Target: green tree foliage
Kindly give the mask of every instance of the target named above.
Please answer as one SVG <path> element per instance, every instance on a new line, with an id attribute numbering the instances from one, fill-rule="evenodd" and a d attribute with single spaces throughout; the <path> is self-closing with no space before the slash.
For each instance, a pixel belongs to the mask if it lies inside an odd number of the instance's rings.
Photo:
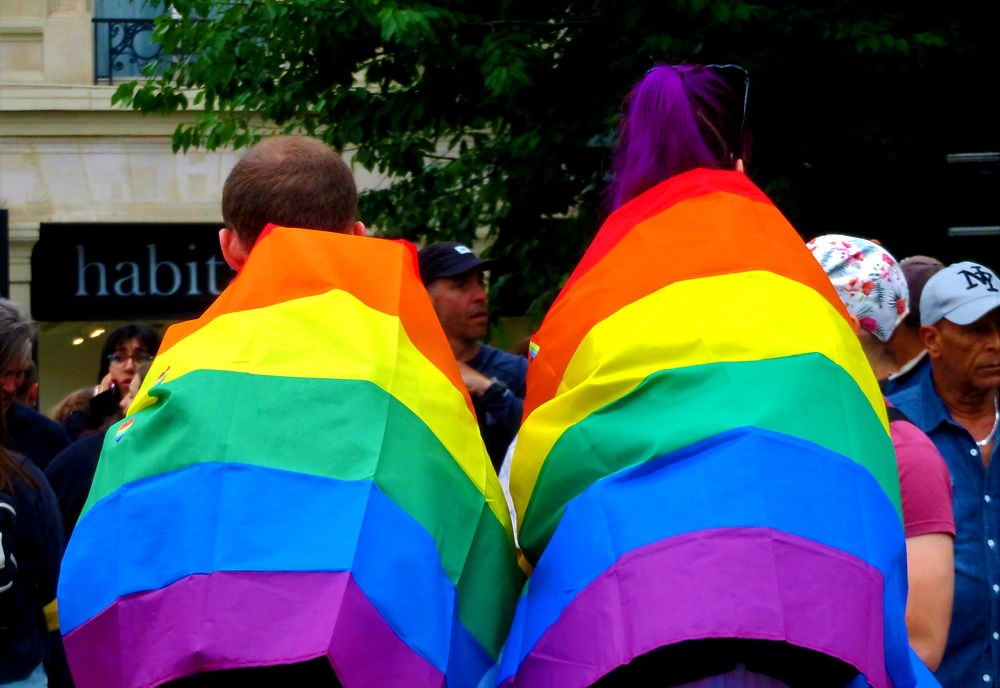
<path id="1" fill-rule="evenodd" d="M 512 270 L 494 284 L 494 295 L 506 312 L 542 312 L 600 224 L 609 150 L 622 97 L 652 64 L 666 62 L 738 62 L 751 70 L 751 119 L 758 150 L 749 172 L 795 220 L 822 229 L 830 205 L 843 203 L 872 161 L 910 160 L 924 142 L 913 104 L 923 102 L 927 117 L 934 110 L 920 72 L 944 56 L 973 54 L 964 17 L 944 18 L 940 8 L 922 15 L 910 5 L 853 0 L 808 5 L 792 2 L 754 3 L 735 0 L 634 3 L 605 0 L 396 1 L 392 0 L 173 0 L 156 22 L 155 37 L 174 58 L 166 68 L 150 69 L 148 82 L 122 84 L 114 101 L 144 112 L 166 113 L 201 103 L 205 113 L 174 131 L 174 149 L 247 145 L 266 132 L 293 132 L 317 135 L 367 169 L 391 176 L 396 182 L 363 195 L 361 219 L 391 236 L 471 241 L 478 227 L 488 227 L 495 240 L 490 256 L 507 260 Z"/>

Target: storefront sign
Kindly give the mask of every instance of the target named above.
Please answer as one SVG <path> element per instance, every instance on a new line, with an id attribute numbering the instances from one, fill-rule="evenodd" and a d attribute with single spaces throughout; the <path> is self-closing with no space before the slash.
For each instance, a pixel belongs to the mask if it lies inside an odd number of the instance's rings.
<path id="1" fill-rule="evenodd" d="M 44 321 L 79 320 L 116 320 L 160 318 L 179 319 L 199 315 L 235 275 L 223 259 L 218 242 L 218 225 L 114 224 L 47 224 L 40 227 L 40 238 L 32 253 L 31 309 L 34 319 Z"/>

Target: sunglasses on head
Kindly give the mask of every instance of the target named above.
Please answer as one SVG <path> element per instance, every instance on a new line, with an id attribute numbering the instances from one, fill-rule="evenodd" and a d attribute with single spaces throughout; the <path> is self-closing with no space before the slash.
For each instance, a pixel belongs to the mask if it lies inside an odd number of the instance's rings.
<path id="1" fill-rule="evenodd" d="M 723 78 L 729 83 L 731 79 L 727 78 L 725 70 L 735 70 L 739 75 L 736 79 L 742 79 L 744 92 L 743 96 L 741 120 L 739 131 L 739 140 L 742 141 L 746 122 L 748 101 L 749 85 L 750 78 L 747 70 L 739 65 L 730 63 L 728 64 L 713 64 L 705 65 L 706 68 L 712 69 L 718 71 Z"/>
<path id="2" fill-rule="evenodd" d="M 737 140 L 737 148 L 741 149 L 746 125 L 749 89 L 749 73 L 743 66 L 732 63 L 725 64 L 685 65 L 669 65 L 683 78 L 685 73 L 697 72 L 705 69 L 715 71 L 734 92 L 738 92 L 735 87 L 741 80 L 743 88 L 742 110 Z M 657 68 L 666 65 L 655 65 L 646 72 L 647 76 Z M 738 157 L 742 157 L 744 151 L 738 150 Z"/>

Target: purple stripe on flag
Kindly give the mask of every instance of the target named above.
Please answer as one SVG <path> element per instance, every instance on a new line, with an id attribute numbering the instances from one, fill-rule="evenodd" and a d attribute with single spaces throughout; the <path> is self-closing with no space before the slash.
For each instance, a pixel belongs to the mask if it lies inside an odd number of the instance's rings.
<path id="1" fill-rule="evenodd" d="M 444 676 L 400 639 L 346 572 L 217 572 L 189 576 L 165 588 L 123 597 L 63 638 L 77 688 L 143 688 L 200 672 L 291 663 L 328 655 L 341 682 L 348 688 L 363 688 L 390 685 L 442 688 Z"/>
<path id="2" fill-rule="evenodd" d="M 891 688 L 883 654 L 882 574 L 876 568 L 843 551 L 773 529 L 740 527 L 704 530 L 671 537 L 627 553 L 579 593 L 527 654 L 514 676 L 508 677 L 501 686 L 535 686 L 586 687 L 621 665 L 655 649 L 688 640 L 712 638 L 738 638 L 783 641 L 830 655 L 859 669 L 874 688 Z M 547 591 L 529 585 L 528 597 L 545 595 Z M 508 638 L 508 650 L 524 641 Z"/>

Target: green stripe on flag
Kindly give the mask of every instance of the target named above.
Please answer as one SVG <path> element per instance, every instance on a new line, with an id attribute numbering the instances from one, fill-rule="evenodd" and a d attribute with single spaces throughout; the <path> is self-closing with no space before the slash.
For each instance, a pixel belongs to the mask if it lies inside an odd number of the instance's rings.
<path id="1" fill-rule="evenodd" d="M 483 495 L 421 419 L 380 387 L 367 381 L 266 376 L 234 372 L 198 370 L 150 389 L 157 403 L 135 414 L 133 427 L 116 442 L 112 431 L 107 434 L 96 476 L 81 519 L 92 505 L 123 485 L 205 462 L 241 463 L 346 480 L 374 480 L 381 490 L 425 528 L 436 542 L 446 574 L 457 585 L 461 621 L 486 648 L 499 652 L 524 578 L 514 558 L 512 536 L 485 503 Z M 484 479 L 496 479 L 491 466 L 484 460 Z"/>
<path id="2" fill-rule="evenodd" d="M 519 528 L 519 542 L 531 562 L 537 560 L 562 516 L 564 506 L 593 482 L 619 471 L 736 427 L 756 427 L 798 437 L 850 458 L 869 470 L 885 491 L 902 520 L 897 468 L 891 440 L 868 400 L 845 370 L 819 353 L 809 354 L 747 362 L 713 363 L 658 372 L 645 379 L 637 388 L 564 430 L 545 460 Z M 843 404 L 831 404 L 829 399 L 844 399 Z"/>

